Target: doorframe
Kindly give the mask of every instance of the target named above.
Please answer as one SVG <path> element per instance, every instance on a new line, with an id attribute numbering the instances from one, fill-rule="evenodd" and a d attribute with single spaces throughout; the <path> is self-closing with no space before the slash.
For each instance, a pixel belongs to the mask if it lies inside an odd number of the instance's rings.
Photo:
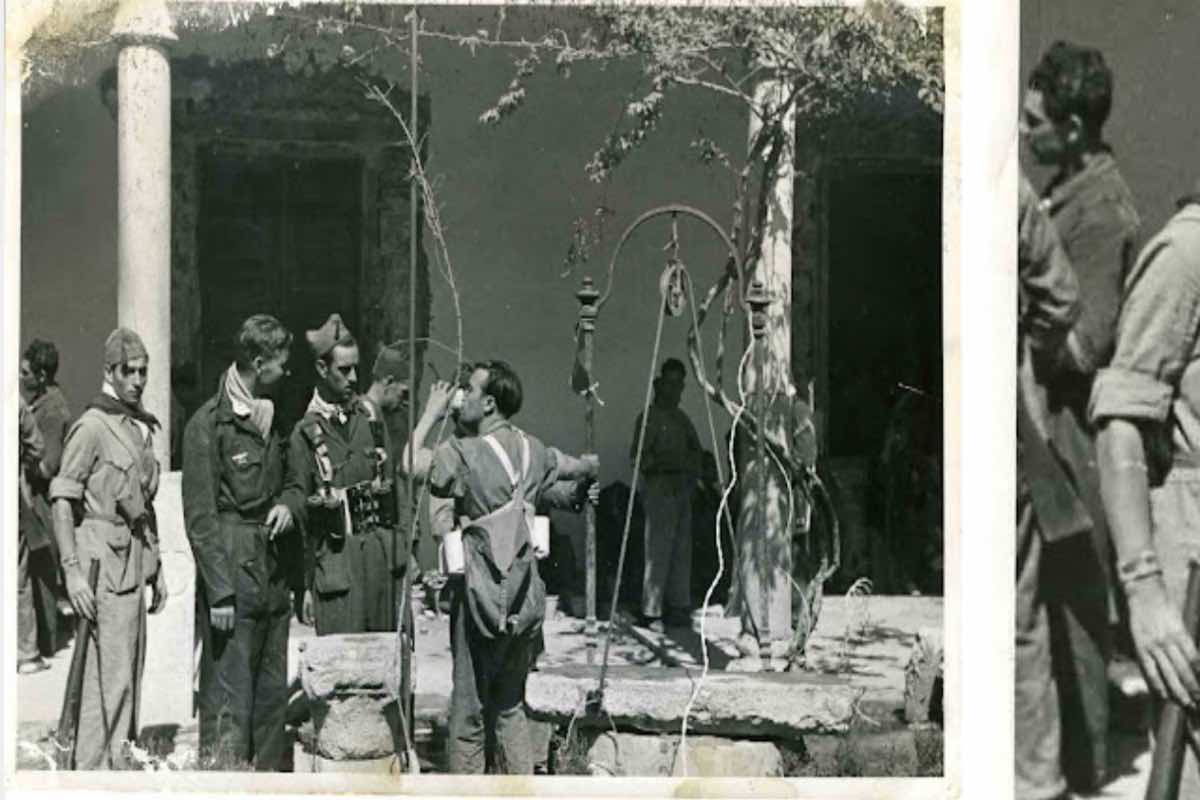
<path id="1" fill-rule="evenodd" d="M 832 177 L 850 174 L 915 175 L 935 175 L 943 179 L 942 266 L 944 271 L 945 234 L 944 169 L 943 159 L 938 157 L 897 155 L 891 156 L 842 154 L 822 157 L 816 163 L 818 257 L 813 276 L 812 324 L 814 399 L 825 420 L 817 432 L 819 452 L 828 452 L 829 436 L 829 420 L 834 411 L 830 403 L 831 394 L 829 369 L 830 341 L 829 317 L 830 227 L 830 198 Z M 943 376 L 945 364 L 944 318 L 943 320 Z M 946 286 L 942 280 L 943 294 Z"/>
<path id="2" fill-rule="evenodd" d="M 355 190 L 357 204 L 356 261 L 352 266 L 354 289 L 352 293 L 353 319 L 362 320 L 362 287 L 368 278 L 370 235 L 373 229 L 366 205 L 368 177 L 372 165 L 360 150 L 341 142 L 300 142 L 212 136 L 193 136 L 188 146 L 191 150 L 192 180 L 195 187 L 194 214 L 195 227 L 194 268 L 200 304 L 198 318 L 199 335 L 194 344 L 196 351 L 192 363 L 195 383 L 207 390 L 199 392 L 201 398 L 216 385 L 215 376 L 205 374 L 205 318 L 212 299 L 206 286 L 203 271 L 203 245 L 198 236 L 204 225 L 206 162 L 209 158 L 234 160 L 246 162 L 263 161 L 282 171 L 287 171 L 287 162 L 337 161 L 351 163 L 358 172 Z M 285 219 L 280 250 L 270 267 L 275 273 L 273 280 L 280 293 L 286 293 L 286 276 L 283 272 L 290 246 Z M 288 179 L 285 175 L 280 200 L 286 209 L 288 194 Z M 292 330 L 298 340 L 302 331 Z"/>

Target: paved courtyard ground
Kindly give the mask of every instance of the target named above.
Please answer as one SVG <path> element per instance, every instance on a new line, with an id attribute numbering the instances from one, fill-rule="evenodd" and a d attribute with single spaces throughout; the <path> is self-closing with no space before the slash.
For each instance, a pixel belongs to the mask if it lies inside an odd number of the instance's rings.
<path id="1" fill-rule="evenodd" d="M 940 597 L 827 597 L 809 652 L 808 669 L 846 676 L 864 691 L 860 708 L 868 726 L 884 730 L 902 727 L 904 668 L 919 629 L 943 627 L 943 604 Z M 659 635 L 641 631 L 653 648 L 626 633 L 615 633 L 608 658 L 612 664 L 653 664 L 664 654 L 698 676 L 703 660 L 701 630 L 709 643 L 710 670 L 723 670 L 736 655 L 734 644 L 738 621 L 722 616 L 717 608 L 706 617 L 696 614 L 691 629 L 675 629 Z M 26 769 L 47 768 L 46 759 L 38 753 L 48 747 L 47 737 L 59 715 L 70 658 L 69 647 L 52 658 L 50 671 L 18 678 L 19 766 Z M 444 723 L 451 685 L 448 618 L 419 608 L 417 644 L 417 736 L 432 738 Z M 588 647 L 583 621 L 558 610 L 550 611 L 545 628 L 546 651 L 538 662 L 545 666 L 570 663 L 586 664 Z M 178 725 L 160 727 L 142 734 L 167 738 L 176 755 L 196 747 L 195 720 L 185 720 Z M 289 670 L 293 678 L 297 673 L 299 642 L 314 635 L 313 629 L 293 621 L 289 651 Z M 151 703 L 156 681 L 191 680 L 191 676 L 165 675 L 148 663 L 143 703 Z M 298 746 L 294 769 L 302 771 L 308 768 Z M 594 650 L 598 664 L 602 646 Z M 431 762 L 427 767 L 436 771 L 439 765 Z"/>

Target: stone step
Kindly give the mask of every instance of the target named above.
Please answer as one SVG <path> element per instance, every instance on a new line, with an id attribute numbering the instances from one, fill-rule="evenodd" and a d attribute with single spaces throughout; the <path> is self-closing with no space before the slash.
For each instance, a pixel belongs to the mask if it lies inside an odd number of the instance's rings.
<path id="1" fill-rule="evenodd" d="M 689 717 L 689 732 L 735 737 L 788 738 L 811 733 L 838 733 L 848 730 L 860 692 L 839 677 L 799 673 L 745 673 L 709 672 L 693 704 Z M 602 714 L 585 713 L 586 694 L 598 686 L 599 666 L 565 665 L 544 668 L 530 675 L 525 698 L 531 718 L 563 724 L 575 719 L 577 725 L 649 732 L 679 732 L 688 701 L 699 678 L 699 670 L 656 666 L 609 666 Z"/>

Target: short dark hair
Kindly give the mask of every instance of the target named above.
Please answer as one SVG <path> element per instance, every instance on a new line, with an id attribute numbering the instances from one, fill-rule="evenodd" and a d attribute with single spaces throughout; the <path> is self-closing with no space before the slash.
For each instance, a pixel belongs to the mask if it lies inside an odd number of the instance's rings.
<path id="1" fill-rule="evenodd" d="M 1113 82 L 1112 73 L 1099 50 L 1058 40 L 1049 48 L 1032 71 L 1028 83 L 1029 88 L 1043 93 L 1046 115 L 1057 124 L 1062 122 L 1072 115 L 1077 115 L 1089 137 L 1098 139 L 1111 110 Z"/>
<path id="2" fill-rule="evenodd" d="M 279 320 L 272 316 L 264 314 L 257 314 L 248 318 L 243 324 L 235 340 L 236 364 L 239 369 L 247 369 L 257 357 L 268 358 L 281 351 L 290 347 L 293 339 L 291 332 L 286 329 Z"/>
<path id="3" fill-rule="evenodd" d="M 475 369 L 487 370 L 488 375 L 487 382 L 482 392 L 495 398 L 497 408 L 501 415 L 508 419 L 515 416 L 522 406 L 523 396 L 522 386 L 519 377 L 510 365 L 500 360 L 476 362 Z"/>
<path id="4" fill-rule="evenodd" d="M 666 376 L 668 372 L 676 372 L 682 377 L 686 377 L 687 373 L 686 367 L 680 359 L 672 357 L 665 360 L 661 366 L 660 371 L 660 376 Z"/>
<path id="5" fill-rule="evenodd" d="M 54 384 L 59 364 L 59 354 L 55 345 L 51 342 L 39 339 L 33 339 L 24 351 L 23 358 L 29 362 L 31 371 L 44 373 L 48 383 Z"/>

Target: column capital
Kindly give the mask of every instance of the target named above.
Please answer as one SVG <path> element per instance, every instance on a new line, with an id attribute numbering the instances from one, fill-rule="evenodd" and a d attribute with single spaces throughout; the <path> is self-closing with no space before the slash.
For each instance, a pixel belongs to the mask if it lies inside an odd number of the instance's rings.
<path id="1" fill-rule="evenodd" d="M 164 0 L 121 0 L 116 13 L 112 30 L 113 37 L 123 46 L 142 44 L 161 45 L 177 41 L 173 20 Z"/>

